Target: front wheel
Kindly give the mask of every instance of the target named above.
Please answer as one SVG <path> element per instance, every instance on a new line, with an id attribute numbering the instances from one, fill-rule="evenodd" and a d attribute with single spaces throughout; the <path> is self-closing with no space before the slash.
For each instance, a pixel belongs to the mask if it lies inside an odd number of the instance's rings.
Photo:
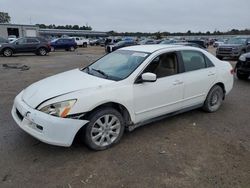
<path id="1" fill-rule="evenodd" d="M 207 111 L 205 112 L 211 112 L 209 113 L 217 111 L 220 107 L 222 103 L 224 95 L 223 89 L 218 85 L 215 85 L 209 92 L 203 106 L 203 110 Z"/>
<path id="2" fill-rule="evenodd" d="M 82 136 L 84 138 L 86 145 L 90 148 L 94 150 L 104 150 L 119 142 L 124 132 L 125 123 L 123 118 L 121 114 L 116 110 L 112 108 L 102 108 L 92 113 L 89 118 L 89 123 L 87 124 Z"/>
<path id="3" fill-rule="evenodd" d="M 53 47 L 51 47 L 51 52 L 54 52 L 55 50 L 55 48 Z"/>
<path id="4" fill-rule="evenodd" d="M 72 48 L 71 46 L 69 50 L 71 51 L 75 51 L 75 49 L 72 45 Z"/>

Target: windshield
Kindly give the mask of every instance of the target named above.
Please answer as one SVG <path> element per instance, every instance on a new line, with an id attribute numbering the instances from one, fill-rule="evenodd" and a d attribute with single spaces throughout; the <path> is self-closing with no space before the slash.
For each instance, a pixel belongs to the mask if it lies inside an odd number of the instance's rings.
<path id="1" fill-rule="evenodd" d="M 245 38 L 231 38 L 233 39 L 229 39 L 226 43 L 227 44 L 245 44 L 246 40 Z"/>
<path id="2" fill-rule="evenodd" d="M 131 51 L 125 50 L 119 50 L 105 56 L 98 60 L 94 63 L 82 70 L 89 74 L 107 79 L 118 81 L 124 79 L 130 75 L 149 55 L 148 53 Z"/>

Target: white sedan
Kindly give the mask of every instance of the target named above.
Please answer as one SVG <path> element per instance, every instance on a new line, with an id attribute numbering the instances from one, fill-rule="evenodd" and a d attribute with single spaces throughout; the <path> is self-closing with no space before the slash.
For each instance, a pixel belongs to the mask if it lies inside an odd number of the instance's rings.
<path id="1" fill-rule="evenodd" d="M 17 124 L 25 131 L 36 138 L 46 143 L 61 146 L 70 146 L 78 132 L 88 147 L 95 150 L 103 150 L 115 144 L 121 139 L 125 128 L 132 130 L 137 127 L 158 119 L 192 109 L 201 107 L 208 112 L 214 112 L 218 110 L 226 96 L 231 90 L 233 86 L 233 67 L 227 62 L 221 61 L 206 51 L 201 49 L 186 46 L 146 45 L 123 48 L 116 51 L 103 57 L 85 68 L 72 70 L 42 80 L 33 84 L 21 92 L 15 99 L 12 111 L 12 115 Z"/>

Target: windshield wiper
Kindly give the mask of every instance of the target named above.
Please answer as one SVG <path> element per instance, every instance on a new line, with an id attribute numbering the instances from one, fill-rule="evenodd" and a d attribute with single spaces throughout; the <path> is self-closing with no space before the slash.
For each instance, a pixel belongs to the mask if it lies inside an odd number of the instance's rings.
<path id="1" fill-rule="evenodd" d="M 108 75 L 104 72 L 101 70 L 96 69 L 92 68 L 91 70 L 93 70 L 99 73 L 107 78 L 110 76 Z"/>

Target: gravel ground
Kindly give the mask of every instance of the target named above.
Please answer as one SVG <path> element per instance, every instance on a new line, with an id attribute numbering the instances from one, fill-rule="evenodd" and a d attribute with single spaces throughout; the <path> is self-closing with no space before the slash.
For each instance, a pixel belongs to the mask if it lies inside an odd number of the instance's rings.
<path id="1" fill-rule="evenodd" d="M 10 115 L 14 97 L 24 88 L 34 82 L 51 75 L 78 67 L 83 67 L 104 54 L 104 49 L 99 47 L 90 47 L 86 49 L 79 49 L 75 52 L 56 52 L 44 57 L 29 55 L 19 55 L 9 58 L 0 57 L 0 187 L 115 187 L 167 187 L 182 188 L 205 187 L 246 188 L 250 187 L 250 98 L 250 80 L 246 81 L 235 80 L 234 89 L 227 97 L 219 111 L 211 114 L 205 113 L 199 109 L 182 114 L 139 128 L 132 132 L 126 133 L 118 145 L 105 151 L 95 152 L 88 149 L 77 140 L 68 148 L 51 146 L 40 142 L 27 134 L 18 127 Z M 30 66 L 29 70 L 23 71 L 16 69 L 6 69 L 1 66 L 6 63 L 10 64 L 17 63 Z M 215 49 L 209 49 L 213 53 Z M 231 60 L 232 65 L 236 63 Z"/>

